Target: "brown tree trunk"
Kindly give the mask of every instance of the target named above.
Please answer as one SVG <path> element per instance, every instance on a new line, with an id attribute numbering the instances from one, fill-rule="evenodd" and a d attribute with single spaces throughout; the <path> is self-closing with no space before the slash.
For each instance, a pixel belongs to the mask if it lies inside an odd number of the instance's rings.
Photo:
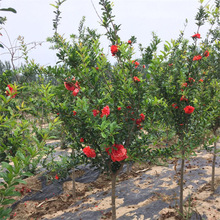
<path id="1" fill-rule="evenodd" d="M 116 182 L 117 173 L 116 175 L 116 173 L 112 173 L 112 199 L 111 197 L 112 201 L 112 220 L 116 220 L 116 211 L 115 196 Z"/>
<path id="2" fill-rule="evenodd" d="M 180 184 L 180 211 L 179 209 L 180 213 L 182 219 L 184 214 L 183 209 L 183 190 L 184 180 L 183 182 L 184 178 L 184 168 L 185 158 L 184 160 L 185 149 L 183 149 L 181 155 L 182 155 L 181 164 L 181 169 Z"/>
<path id="3" fill-rule="evenodd" d="M 215 140 L 214 145 L 213 154 L 212 169 L 212 178 L 211 185 L 211 189 L 214 193 L 215 189 L 214 185 L 215 181 L 215 169 L 216 155 L 217 147 L 217 143 Z M 214 130 L 214 133 L 213 131 L 215 138 L 216 136 L 216 130 Z"/>
<path id="4" fill-rule="evenodd" d="M 116 220 L 116 202 L 115 204 L 116 198 L 116 194 L 115 196 L 116 188 L 116 179 L 118 174 L 119 174 L 123 167 L 124 163 L 122 163 L 120 168 L 114 173 L 112 172 L 111 176 L 112 180 L 112 197 L 111 195 L 112 199 L 111 197 L 112 201 L 112 220 Z"/>
<path id="5" fill-rule="evenodd" d="M 72 194 L 74 200 L 76 197 L 76 191 L 75 176 L 75 169 L 73 166 L 72 171 Z M 75 153 L 73 147 L 72 150 L 72 158 L 74 161 Z"/>

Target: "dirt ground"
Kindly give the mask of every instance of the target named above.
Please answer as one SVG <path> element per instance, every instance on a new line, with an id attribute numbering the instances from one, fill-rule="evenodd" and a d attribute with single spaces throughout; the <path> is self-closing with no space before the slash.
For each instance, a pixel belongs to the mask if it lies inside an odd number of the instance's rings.
<path id="1" fill-rule="evenodd" d="M 65 181 L 62 186 L 63 190 L 61 194 L 55 195 L 51 198 L 47 198 L 35 201 L 29 200 L 23 202 L 19 202 L 17 206 L 13 209 L 10 219 L 18 220 L 55 219 L 72 219 L 61 217 L 66 213 L 72 213 L 76 215 L 85 211 L 100 212 L 100 218 L 92 219 L 111 219 L 111 198 L 109 194 L 111 191 L 111 182 L 109 177 L 103 174 L 94 182 L 85 184 L 76 182 L 77 196 L 74 200 L 71 194 L 72 185 L 72 181 Z M 193 211 L 200 214 L 203 217 L 197 219 L 220 220 L 220 164 L 217 160 L 216 167 L 216 181 L 215 186 L 217 190 L 213 193 L 210 187 L 212 154 L 205 152 L 200 152 L 197 156 L 186 162 L 185 171 L 186 183 L 184 193 L 185 198 L 191 193 L 190 199 L 185 202 L 185 213 L 189 215 Z M 178 210 L 176 205 L 178 202 L 178 193 L 174 190 L 172 194 L 167 194 L 162 191 L 156 191 L 146 198 L 146 199 L 131 205 L 126 205 L 124 199 L 119 196 L 116 199 L 117 207 L 117 215 L 118 219 L 132 219 L 137 220 L 154 219 L 158 219 L 162 220 L 167 219 L 171 220 L 178 219 Z M 133 164 L 130 172 L 121 174 L 118 178 L 117 183 L 117 188 L 121 191 L 120 186 L 127 181 L 132 181 L 133 187 L 127 189 L 134 194 L 140 194 L 142 189 L 154 190 L 156 180 L 160 180 L 159 187 L 170 190 L 178 188 L 179 176 L 178 165 L 175 172 L 172 160 L 167 167 L 145 164 Z M 20 184 L 15 188 L 22 193 L 21 200 L 32 193 L 41 192 L 42 185 L 39 179 L 40 174 L 26 179 L 27 185 Z M 135 210 L 145 207 L 159 200 L 169 205 L 166 208 L 160 207 L 156 210 L 157 214 L 149 218 L 144 215 L 135 215 Z M 103 197 L 99 199 L 91 197 L 91 195 L 98 195 L 102 193 Z M 193 170 L 198 173 L 198 177 L 194 178 Z M 83 175 L 83 172 L 77 172 L 78 176 Z M 79 217 L 74 219 L 79 219 L 86 220 L 88 219 Z M 166 175 L 166 172 L 170 172 L 171 175 Z"/>

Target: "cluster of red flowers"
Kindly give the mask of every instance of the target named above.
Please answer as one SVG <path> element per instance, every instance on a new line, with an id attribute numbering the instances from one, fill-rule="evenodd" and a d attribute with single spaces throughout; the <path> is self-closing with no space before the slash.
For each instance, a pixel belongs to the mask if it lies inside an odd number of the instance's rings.
<path id="1" fill-rule="evenodd" d="M 136 123 L 138 128 L 141 129 L 142 129 L 141 124 L 145 119 L 145 116 L 142 112 L 140 115 L 140 118 L 136 119 Z"/>
<path id="2" fill-rule="evenodd" d="M 202 59 L 202 56 L 201 55 L 197 55 L 193 57 L 193 61 L 197 61 Z"/>
<path id="3" fill-rule="evenodd" d="M 133 59 L 132 64 L 134 63 L 136 69 L 140 64 L 138 61 L 134 61 Z"/>
<path id="4" fill-rule="evenodd" d="M 172 106 L 173 108 L 178 109 L 179 108 L 176 103 L 173 103 Z"/>
<path id="5" fill-rule="evenodd" d="M 112 56 L 115 56 L 117 54 L 118 50 L 118 46 L 117 45 L 113 45 L 112 44 L 111 49 Z"/>
<path id="6" fill-rule="evenodd" d="M 123 145 L 119 144 L 115 144 L 113 145 L 111 146 L 113 147 L 106 148 L 106 152 L 111 156 L 111 160 L 114 162 L 117 161 L 119 162 L 123 160 L 128 158 L 127 153 L 127 149 L 125 149 Z"/>
<path id="7" fill-rule="evenodd" d="M 64 85 L 67 90 L 72 91 L 72 95 L 77 96 L 78 92 L 79 94 L 80 87 L 78 81 L 76 81 L 75 84 L 72 82 L 64 82 Z M 72 81 L 75 81 L 75 77 L 73 77 Z"/>
<path id="8" fill-rule="evenodd" d="M 195 82 L 195 81 L 196 80 L 191 77 L 189 77 L 188 80 L 190 83 Z"/>
<path id="9" fill-rule="evenodd" d="M 138 77 L 134 76 L 133 79 L 135 82 L 140 82 L 140 79 Z"/>
<path id="10" fill-rule="evenodd" d="M 11 96 L 11 98 L 15 98 L 17 94 L 17 90 L 16 90 L 9 85 L 7 85 L 8 90 L 6 90 L 6 92 L 5 92 L 7 96 Z M 9 90 L 9 91 L 8 91 Z"/>
<path id="11" fill-rule="evenodd" d="M 188 100 L 185 96 L 181 96 L 180 101 L 188 101 Z"/>
<path id="12" fill-rule="evenodd" d="M 107 118 L 110 114 L 110 109 L 108 105 L 106 106 L 102 109 L 102 112 L 100 116 L 102 118 L 105 114 Z M 93 110 L 92 111 L 95 118 L 100 112 L 101 111 L 95 109 Z"/>
<path id="13" fill-rule="evenodd" d="M 96 156 L 95 150 L 91 148 L 89 147 L 91 146 L 88 146 L 84 148 L 83 151 L 86 156 L 90 158 L 95 158 Z"/>

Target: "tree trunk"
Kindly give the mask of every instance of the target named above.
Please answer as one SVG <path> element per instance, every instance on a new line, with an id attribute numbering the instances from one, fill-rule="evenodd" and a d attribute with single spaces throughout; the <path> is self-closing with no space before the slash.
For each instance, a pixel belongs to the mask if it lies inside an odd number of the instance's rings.
<path id="1" fill-rule="evenodd" d="M 183 189 L 184 181 L 183 183 L 184 177 L 184 168 L 185 158 L 184 160 L 185 149 L 183 149 L 182 152 L 181 167 L 181 171 L 180 186 L 180 214 L 182 219 L 184 214 L 183 211 Z"/>
<path id="2" fill-rule="evenodd" d="M 112 201 L 112 220 L 116 220 L 116 203 L 115 205 L 116 198 L 115 194 L 116 188 L 116 178 L 118 174 L 119 174 L 123 167 L 124 163 L 122 163 L 120 168 L 114 173 L 112 172 L 111 176 L 112 180 L 112 199 L 111 197 Z"/>
<path id="3" fill-rule="evenodd" d="M 214 193 L 215 189 L 214 185 L 215 181 L 215 167 L 216 157 L 217 145 L 217 141 L 215 141 L 214 144 L 213 156 L 212 167 L 212 178 L 211 185 L 211 189 Z M 216 130 L 214 130 L 214 133 L 213 131 L 215 138 L 216 136 Z"/>
<path id="4" fill-rule="evenodd" d="M 76 191 L 75 176 L 75 167 L 73 167 L 72 170 L 72 194 L 74 200 L 76 197 Z M 73 147 L 72 150 L 72 158 L 74 161 L 75 153 Z"/>
<path id="5" fill-rule="evenodd" d="M 116 173 L 112 173 L 112 220 L 116 220 L 116 211 L 115 196 L 116 182 L 117 173 L 116 175 Z"/>

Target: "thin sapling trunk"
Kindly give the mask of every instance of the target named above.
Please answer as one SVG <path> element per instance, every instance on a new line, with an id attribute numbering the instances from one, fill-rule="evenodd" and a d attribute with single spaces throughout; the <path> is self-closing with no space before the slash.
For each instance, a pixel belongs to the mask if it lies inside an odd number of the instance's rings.
<path id="1" fill-rule="evenodd" d="M 185 158 L 184 160 L 185 149 L 183 149 L 181 155 L 182 156 L 181 163 L 181 172 L 180 176 L 181 174 L 180 179 L 180 210 L 179 210 L 182 218 L 184 216 L 183 207 L 183 193 L 184 177 L 184 168 Z"/>
<path id="2" fill-rule="evenodd" d="M 217 143 L 215 140 L 214 145 L 213 154 L 212 169 L 212 178 L 211 185 L 211 189 L 214 193 L 215 189 L 214 185 L 215 181 L 215 169 L 216 155 L 217 147 Z M 214 133 L 213 131 L 215 138 L 216 136 L 216 130 L 214 130 Z"/>
<path id="3" fill-rule="evenodd" d="M 75 173 L 75 167 L 73 167 L 72 170 L 72 195 L 75 200 L 76 196 L 76 189 L 75 176 L 76 178 Z M 72 149 L 72 157 L 73 161 L 75 157 L 75 153 L 73 147 Z"/>

